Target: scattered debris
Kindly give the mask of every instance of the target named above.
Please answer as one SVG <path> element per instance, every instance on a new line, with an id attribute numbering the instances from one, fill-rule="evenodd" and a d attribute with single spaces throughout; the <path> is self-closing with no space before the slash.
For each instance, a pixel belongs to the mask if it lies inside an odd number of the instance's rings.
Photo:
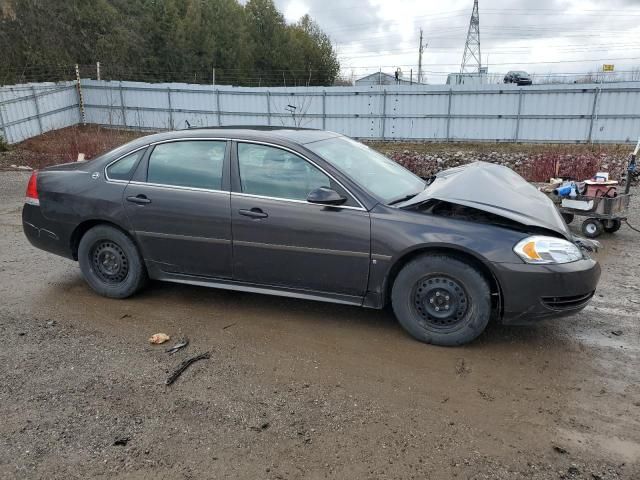
<path id="1" fill-rule="evenodd" d="M 126 446 L 130 439 L 130 437 L 124 436 L 122 437 L 117 437 L 113 443 L 113 446 Z"/>
<path id="2" fill-rule="evenodd" d="M 252 430 L 259 431 L 263 431 L 269 428 L 270 424 L 270 422 L 264 422 L 259 426 L 255 426 L 251 427 Z"/>
<path id="3" fill-rule="evenodd" d="M 490 394 L 479 389 L 478 390 L 479 395 L 485 400 L 490 401 L 496 400 L 495 399 L 495 397 Z"/>
<path id="4" fill-rule="evenodd" d="M 564 454 L 568 454 L 568 452 L 565 448 L 555 445 L 554 444 L 553 448 L 557 453 Z"/>
<path id="5" fill-rule="evenodd" d="M 221 329 L 225 330 L 232 327 L 236 325 L 236 323 L 232 323 L 230 324 L 225 326 Z"/>
<path id="6" fill-rule="evenodd" d="M 191 364 L 200 360 L 206 359 L 210 359 L 210 352 L 207 352 L 200 354 L 190 358 L 182 362 L 172 374 L 168 377 L 166 381 L 166 385 L 170 385 L 175 382 L 175 381 Z"/>
<path id="7" fill-rule="evenodd" d="M 160 344 L 164 343 L 169 340 L 170 340 L 170 336 L 164 333 L 158 333 L 153 335 L 149 338 L 149 342 L 152 344 Z"/>
<path id="8" fill-rule="evenodd" d="M 616 336 L 621 336 L 623 334 L 622 330 L 613 330 L 615 331 L 611 331 L 610 333 Z"/>
<path id="9" fill-rule="evenodd" d="M 188 338 L 184 337 L 183 337 L 174 345 L 165 351 L 168 353 L 171 354 L 177 353 L 176 352 L 185 347 L 189 344 L 189 342 Z"/>
<path id="10" fill-rule="evenodd" d="M 573 465 L 568 468 L 568 473 L 571 475 L 578 475 L 580 474 L 580 470 L 574 465 Z"/>
<path id="11" fill-rule="evenodd" d="M 465 376 L 471 372 L 471 368 L 467 366 L 466 361 L 463 359 L 465 358 L 461 358 L 457 360 L 456 367 L 456 374 L 460 376 Z"/>

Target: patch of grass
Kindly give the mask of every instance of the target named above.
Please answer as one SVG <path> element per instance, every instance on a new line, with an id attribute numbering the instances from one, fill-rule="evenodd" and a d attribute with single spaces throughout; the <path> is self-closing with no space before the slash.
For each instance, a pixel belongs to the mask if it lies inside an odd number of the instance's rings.
<path id="1" fill-rule="evenodd" d="M 0 152 L 5 152 L 9 150 L 9 145 L 6 141 L 2 135 L 0 135 Z"/>

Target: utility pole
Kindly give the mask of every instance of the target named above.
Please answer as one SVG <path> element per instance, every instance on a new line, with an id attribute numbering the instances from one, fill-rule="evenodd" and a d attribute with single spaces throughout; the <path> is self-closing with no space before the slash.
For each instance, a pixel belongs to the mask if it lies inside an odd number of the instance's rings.
<path id="1" fill-rule="evenodd" d="M 422 79 L 422 58 L 424 46 L 423 45 L 423 31 L 421 27 L 420 31 L 419 48 L 418 74 L 417 72 L 417 83 L 421 83 Z"/>
<path id="2" fill-rule="evenodd" d="M 481 60 L 480 37 L 478 0 L 474 0 L 474 4 L 467 35 L 460 72 L 461 73 L 481 73 L 482 64 Z"/>

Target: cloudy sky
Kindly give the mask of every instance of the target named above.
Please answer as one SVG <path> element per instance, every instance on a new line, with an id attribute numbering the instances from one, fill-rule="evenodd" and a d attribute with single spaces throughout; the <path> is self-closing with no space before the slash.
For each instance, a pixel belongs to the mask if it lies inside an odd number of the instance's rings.
<path id="1" fill-rule="evenodd" d="M 613 64 L 619 74 L 640 66 L 640 0 L 608 0 L 604 1 L 576 0 L 480 0 L 480 28 L 483 65 L 488 65 L 490 73 L 503 73 L 509 70 L 525 70 L 536 75 L 585 73 L 601 69 L 604 63 Z M 390 73 L 400 66 L 406 78 L 413 68 L 414 80 L 417 74 L 419 30 L 423 28 L 426 47 L 423 57 L 423 69 L 428 83 L 445 83 L 447 73 L 459 71 L 472 7 L 474 0 L 412 0 L 275 0 L 289 22 L 308 12 L 332 39 L 338 50 L 343 75 L 358 77 L 381 69 Z"/>

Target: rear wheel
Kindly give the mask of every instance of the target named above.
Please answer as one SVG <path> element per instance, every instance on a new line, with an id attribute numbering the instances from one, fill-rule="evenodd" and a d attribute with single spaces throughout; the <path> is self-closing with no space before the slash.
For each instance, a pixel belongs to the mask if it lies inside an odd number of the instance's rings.
<path id="1" fill-rule="evenodd" d="M 123 232 L 113 227 L 106 225 L 99 225 L 88 230 L 81 239 L 78 250 L 78 259 L 83 276 L 92 289 L 104 296 L 112 298 L 125 298 L 131 296 L 144 286 L 147 280 L 147 274 L 143 262 L 133 241 Z"/>
<path id="2" fill-rule="evenodd" d="M 561 213 L 562 216 L 564 220 L 567 225 L 571 224 L 575 217 L 574 214 L 570 213 Z"/>
<path id="3" fill-rule="evenodd" d="M 604 230 L 608 233 L 614 233 L 618 231 L 621 227 L 621 220 L 617 219 L 613 219 L 606 222 L 604 226 Z"/>
<path id="4" fill-rule="evenodd" d="M 392 306 L 399 323 L 415 338 L 423 342 L 447 346 L 460 345 L 471 341 L 483 332 L 491 316 L 491 295 L 490 288 L 485 278 L 477 269 L 461 260 L 448 256 L 427 254 L 414 259 L 403 268 L 395 279 L 392 290 Z"/>

